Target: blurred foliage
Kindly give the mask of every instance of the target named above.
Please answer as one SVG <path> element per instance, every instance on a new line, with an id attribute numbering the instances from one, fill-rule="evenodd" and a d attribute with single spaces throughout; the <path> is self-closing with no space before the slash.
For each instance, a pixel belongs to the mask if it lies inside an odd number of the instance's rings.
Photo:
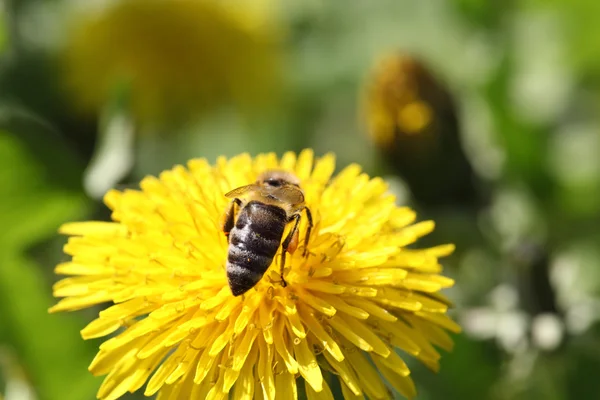
<path id="1" fill-rule="evenodd" d="M 13 354 L 25 367 L 26 375 L 42 397 L 50 399 L 59 398 L 80 399 L 86 397 L 95 386 L 94 380 L 86 371 L 87 358 L 92 357 L 94 349 L 92 345 L 80 341 L 78 337 L 79 319 L 67 316 L 52 318 L 46 310 L 52 301 L 48 285 L 52 279 L 44 263 L 60 261 L 60 248 L 49 247 L 58 225 L 66 219 L 83 217 L 90 206 L 80 189 L 81 163 L 64 145 L 55 133 L 34 124 L 19 124 L 13 123 L 12 133 L 0 132 L 0 184 L 2 188 L 0 219 L 4 228 L 0 238 L 1 257 L 0 280 L 0 317 L 3 327 L 1 339 L 2 347 L 10 344 L 4 355 Z M 9 379 L 16 367 L 9 365 L 4 372 Z M 70 388 L 65 394 L 66 382 Z"/>
<path id="2" fill-rule="evenodd" d="M 4 13 L 0 13 L 0 54 L 3 51 L 6 44 L 6 40 L 5 19 Z"/>
<path id="3" fill-rule="evenodd" d="M 340 166 L 357 161 L 372 175 L 384 175 L 399 200 L 416 208 L 421 218 L 435 218 L 438 228 L 429 241 L 457 243 L 458 250 L 445 267 L 458 284 L 448 294 L 456 303 L 454 314 L 465 328 L 452 353 L 444 355 L 439 375 L 414 365 L 419 399 L 488 399 L 495 400 L 595 398 L 600 389 L 595 373 L 600 365 L 600 124 L 600 28 L 596 21 L 600 8 L 596 0 L 567 1 L 385 0 L 374 2 L 332 0 L 290 1 L 261 0 L 257 2 L 200 0 L 159 1 L 0 0 L 0 221 L 4 229 L 0 233 L 0 393 L 7 399 L 92 399 L 99 384 L 87 371 L 98 343 L 82 341 L 77 333 L 93 317 L 87 312 L 48 316 L 54 265 L 64 260 L 56 227 L 68 220 L 110 218 L 98 199 L 109 186 L 123 187 L 191 158 L 264 151 L 284 151 L 312 147 L 319 154 L 334 150 Z M 418 92 L 419 108 L 432 124 L 413 127 L 432 130 L 410 136 L 410 141 L 372 141 L 367 116 L 374 102 L 367 94 L 379 61 L 391 55 L 409 56 L 436 82 L 432 97 L 415 74 L 408 73 L 399 87 Z M 438 147 L 420 141 L 435 138 Z"/>

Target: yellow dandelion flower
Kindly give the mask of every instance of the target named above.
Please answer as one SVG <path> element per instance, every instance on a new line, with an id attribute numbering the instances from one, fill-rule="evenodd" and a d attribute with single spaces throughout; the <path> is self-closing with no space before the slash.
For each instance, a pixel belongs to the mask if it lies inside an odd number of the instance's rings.
<path id="1" fill-rule="evenodd" d="M 103 8 L 89 7 L 72 15 L 64 48 L 63 66 L 66 86 L 78 106 L 85 111 L 94 111 L 102 107 L 118 93 L 124 93 L 134 114 L 144 120 L 192 114 L 213 109 L 227 101 L 231 101 L 243 111 L 265 104 L 275 92 L 280 82 L 280 50 L 278 44 L 282 34 L 267 0 L 247 4 L 238 1 L 196 0 L 130 0 L 113 2 Z"/>
<path id="2" fill-rule="evenodd" d="M 158 394 L 158 399 L 225 399 L 296 399 L 301 376 L 309 399 L 332 399 L 331 380 L 336 375 L 345 398 L 391 398 L 389 385 L 410 399 L 416 394 L 409 370 L 397 351 L 400 349 L 437 371 L 440 355 L 435 346 L 449 350 L 453 343 L 446 330 L 458 332 L 460 327 L 447 316 L 448 301 L 438 292 L 454 283 L 442 275 L 438 258 L 453 252 L 452 244 L 418 250 L 406 247 L 433 230 L 433 222 L 414 223 L 415 213 L 407 208 L 397 207 L 382 178 L 370 178 L 356 165 L 350 165 L 333 178 L 335 160 L 331 154 L 315 160 L 310 149 L 299 154 L 287 153 L 280 159 L 272 153 L 251 158 L 247 153 L 228 160 L 220 157 L 213 167 L 203 158 L 143 180 L 141 190 L 111 191 L 104 197 L 115 222 L 81 222 L 62 225 L 61 232 L 71 236 L 64 249 L 73 259 L 57 266 L 57 274 L 74 275 L 56 283 L 53 295 L 63 298 L 50 311 L 76 310 L 107 302 L 114 303 L 81 331 L 84 339 L 112 336 L 100 346 L 100 350 L 88 369 L 95 375 L 107 375 L 97 395 L 102 399 L 114 399 L 145 386 L 145 395 Z M 228 244 L 221 222 L 229 200 L 223 195 L 232 189 L 254 182 L 259 174 L 272 168 L 291 172 L 298 177 L 314 222 L 307 246 L 303 249 L 308 220 L 300 219 L 299 250 L 287 257 L 284 270 L 285 288 L 280 278 L 278 254 L 261 280 L 242 296 L 233 296 L 227 282 L 226 263 Z"/>

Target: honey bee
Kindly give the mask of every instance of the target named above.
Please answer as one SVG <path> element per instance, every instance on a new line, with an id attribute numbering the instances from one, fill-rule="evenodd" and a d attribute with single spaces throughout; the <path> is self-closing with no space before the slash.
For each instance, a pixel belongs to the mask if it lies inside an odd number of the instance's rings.
<path id="1" fill-rule="evenodd" d="M 237 188 L 224 195 L 232 200 L 223 217 L 222 229 L 229 242 L 226 270 L 229 286 L 234 296 L 242 295 L 258 283 L 272 262 L 280 246 L 282 250 L 281 254 L 280 273 L 282 286 L 288 286 L 283 276 L 286 253 L 293 254 L 297 248 L 299 237 L 299 225 L 303 211 L 305 211 L 308 223 L 304 244 L 304 254 L 306 254 L 307 245 L 313 224 L 311 212 L 305 204 L 305 197 L 300 185 L 300 181 L 294 174 L 284 171 L 273 170 L 262 173 L 255 183 Z M 285 229 L 291 222 L 293 225 L 286 237 L 282 240 Z"/>

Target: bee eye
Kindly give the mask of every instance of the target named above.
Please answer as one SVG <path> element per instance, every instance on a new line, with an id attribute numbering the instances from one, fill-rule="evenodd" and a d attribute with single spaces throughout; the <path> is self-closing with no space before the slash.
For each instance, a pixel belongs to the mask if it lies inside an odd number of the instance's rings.
<path id="1" fill-rule="evenodd" d="M 278 187 L 282 185 L 282 181 L 278 179 L 267 179 L 265 182 L 267 185 L 275 187 Z"/>

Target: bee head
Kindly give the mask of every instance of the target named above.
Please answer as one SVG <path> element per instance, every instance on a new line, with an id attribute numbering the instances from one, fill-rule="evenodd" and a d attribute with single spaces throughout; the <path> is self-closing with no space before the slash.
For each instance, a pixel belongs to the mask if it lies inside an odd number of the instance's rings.
<path id="1" fill-rule="evenodd" d="M 257 179 L 257 183 L 271 187 L 279 187 L 287 184 L 299 187 L 300 181 L 296 176 L 289 172 L 286 171 L 274 170 L 263 172 Z"/>

